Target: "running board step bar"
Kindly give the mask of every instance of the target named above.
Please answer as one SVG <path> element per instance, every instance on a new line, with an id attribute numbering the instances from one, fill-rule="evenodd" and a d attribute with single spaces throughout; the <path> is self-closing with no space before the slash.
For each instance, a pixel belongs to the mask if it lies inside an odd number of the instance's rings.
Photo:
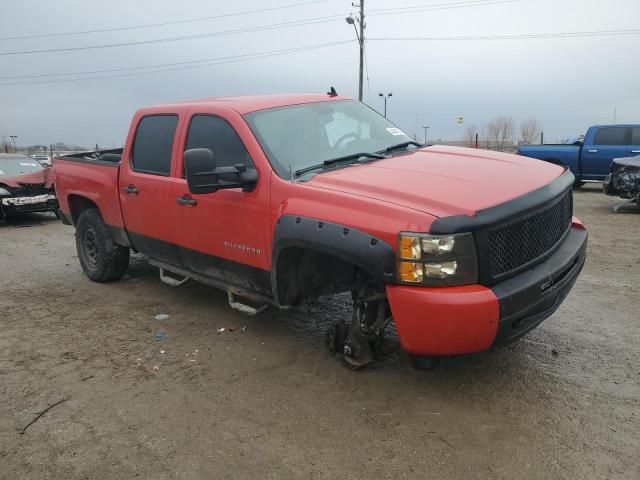
<path id="1" fill-rule="evenodd" d="M 269 306 L 268 304 L 264 304 L 257 308 L 244 304 L 236 300 L 236 297 L 233 292 L 228 290 L 228 300 L 229 306 L 233 309 L 245 314 L 249 316 L 255 316 L 261 313 L 266 310 Z"/>
<path id="2" fill-rule="evenodd" d="M 177 279 L 170 276 L 165 273 L 165 269 L 163 267 L 159 267 L 160 280 L 164 283 L 173 287 L 178 287 L 182 285 L 188 281 L 190 277 L 184 277 L 181 279 Z"/>

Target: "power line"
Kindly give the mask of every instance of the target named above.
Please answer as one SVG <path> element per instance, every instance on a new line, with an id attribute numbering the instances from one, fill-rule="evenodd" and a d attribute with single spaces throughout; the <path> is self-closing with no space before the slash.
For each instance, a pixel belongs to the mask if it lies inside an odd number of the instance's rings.
<path id="1" fill-rule="evenodd" d="M 182 36 L 177 36 L 135 41 L 93 45 L 61 48 L 28 50 L 0 52 L 0 56 L 21 55 L 44 53 L 66 52 L 120 47 L 180 41 L 261 31 L 323 23 L 344 18 L 346 14 L 338 14 L 327 16 L 310 18 L 244 28 Z M 394 14 L 417 13 L 438 10 L 443 10 L 518 2 L 524 0 L 468 0 L 452 4 L 436 4 L 425 6 L 401 7 L 394 9 L 376 9 L 371 15 L 389 15 Z M 410 7 L 414 9 L 409 11 Z"/>
<path id="2" fill-rule="evenodd" d="M 446 3 L 426 5 L 417 5 L 411 6 L 376 9 L 372 9 L 368 15 L 372 16 L 391 15 L 409 13 L 417 13 L 430 11 L 445 10 L 481 6 L 487 6 L 520 2 L 525 0 L 467 0 L 455 3 Z"/>
<path id="3" fill-rule="evenodd" d="M 41 80 L 29 82 L 22 82 L 0 83 L 0 86 L 31 85 L 36 84 L 49 84 L 101 79 L 108 79 L 174 71 L 205 67 L 221 64 L 230 63 L 247 60 L 251 60 L 277 56 L 330 47 L 354 42 L 352 39 L 328 43 L 312 45 L 300 47 L 247 54 L 183 62 L 143 67 L 132 67 L 129 69 L 115 69 L 112 71 L 123 71 L 146 68 L 153 68 L 155 69 L 141 72 L 132 72 L 109 75 L 92 76 L 81 78 L 46 80 Z M 93 73 L 91 72 L 77 72 L 76 75 Z M 184 65 L 191 63 L 201 63 L 196 65 Z M 169 68 L 157 68 L 159 67 L 171 67 Z"/>
<path id="4" fill-rule="evenodd" d="M 189 65 L 214 61 L 247 57 L 264 53 L 284 52 L 288 52 L 292 50 L 296 50 L 296 48 L 288 49 L 229 56 L 230 57 L 222 57 L 206 58 L 202 59 L 151 65 L 131 67 L 126 67 L 88 71 L 70 72 L 47 74 L 18 75 L 10 76 L 0 76 L 0 80 L 20 79 L 41 78 L 103 74 L 104 73 L 113 73 L 126 71 L 150 69 L 179 66 L 184 65 Z M 352 42 L 352 40 L 346 40 L 328 43 L 312 45 L 307 47 L 296 47 L 299 48 L 318 48 Z"/>
<path id="5" fill-rule="evenodd" d="M 489 40 L 515 40 L 538 39 L 566 38 L 583 37 L 618 36 L 619 35 L 636 35 L 640 34 L 640 29 L 625 29 L 623 30 L 610 30 L 594 31 L 549 33 L 529 34 L 488 35 L 478 36 L 454 36 L 432 37 L 389 37 L 369 38 L 370 41 L 466 41 Z"/>
<path id="6" fill-rule="evenodd" d="M 366 40 L 377 41 L 464 41 L 487 40 L 516 40 L 562 38 L 607 36 L 622 35 L 640 35 L 640 29 L 623 29 L 621 30 L 585 31 L 530 34 L 487 35 L 477 36 L 418 37 L 390 37 L 370 38 Z M 269 54 L 271 56 L 276 53 L 295 53 L 299 49 L 289 49 L 224 57 L 210 58 L 144 66 L 130 67 L 74 72 L 4 76 L 0 76 L 0 80 L 43 78 L 101 74 L 106 73 L 128 72 L 128 71 L 192 65 L 214 61 L 233 59 L 240 59 L 257 55 Z M 300 47 L 302 50 L 320 48 L 352 42 L 352 40 L 345 40 L 336 42 Z M 44 82 L 20 82 L 18 83 L 0 83 L 2 85 L 34 84 Z M 364 61 L 368 70 L 368 62 Z M 142 74 L 154 72 L 139 72 Z M 88 79 L 103 77 L 89 77 Z M 367 71 L 367 81 L 369 76 Z"/>
<path id="7" fill-rule="evenodd" d="M 4 52 L 0 52 L 0 56 L 46 53 L 99 49 L 149 44 L 170 42 L 229 35 L 243 33 L 299 26 L 329 22 L 339 18 L 343 18 L 344 15 L 339 14 L 329 16 L 309 18 L 302 20 L 298 20 L 245 28 L 196 34 L 184 36 L 179 36 L 159 38 L 146 40 L 95 45 L 50 49 L 28 50 Z"/>
<path id="8" fill-rule="evenodd" d="M 242 11 L 218 15 L 185 19 L 180 20 L 146 24 L 107 28 L 90 30 L 66 32 L 28 35 L 21 36 L 5 37 L 0 38 L 0 41 L 58 37 L 99 33 L 149 28 L 155 27 L 197 22 L 243 15 L 268 12 L 273 11 L 321 3 L 324 3 L 328 0 L 314 0 L 309 1 L 265 8 Z"/>

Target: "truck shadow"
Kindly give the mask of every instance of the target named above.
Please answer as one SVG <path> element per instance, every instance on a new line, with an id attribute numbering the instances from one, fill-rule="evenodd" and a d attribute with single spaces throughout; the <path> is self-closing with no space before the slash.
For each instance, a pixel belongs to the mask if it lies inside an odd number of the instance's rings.
<path id="1" fill-rule="evenodd" d="M 5 218 L 4 220 L 0 221 L 0 228 L 5 227 L 12 227 L 16 228 L 41 226 L 58 221 L 56 217 L 53 213 L 26 213 L 28 214 L 13 215 Z"/>

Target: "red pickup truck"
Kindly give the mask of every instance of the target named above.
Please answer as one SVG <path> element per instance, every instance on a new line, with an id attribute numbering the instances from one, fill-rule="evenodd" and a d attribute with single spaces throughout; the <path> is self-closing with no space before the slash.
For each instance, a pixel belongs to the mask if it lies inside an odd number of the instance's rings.
<path id="1" fill-rule="evenodd" d="M 321 295 L 352 292 L 353 320 L 348 324 L 338 322 L 328 336 L 328 346 L 356 367 L 370 363 L 388 325 L 393 321 L 402 347 L 418 367 L 432 367 L 440 357 L 479 352 L 522 336 L 554 312 L 568 294 L 584 264 L 587 240 L 585 228 L 573 214 L 572 192 L 573 176 L 566 168 L 521 156 L 445 146 L 423 146 L 364 104 L 332 93 L 206 99 L 144 108 L 135 113 L 124 148 L 55 158 L 53 168 L 63 222 L 75 225 L 78 257 L 88 278 L 102 282 L 121 278 L 127 269 L 130 250 L 144 254 L 160 271 L 161 278 L 175 286 L 190 278 L 228 291 L 231 305 L 252 314 L 266 306 L 287 307 Z"/>

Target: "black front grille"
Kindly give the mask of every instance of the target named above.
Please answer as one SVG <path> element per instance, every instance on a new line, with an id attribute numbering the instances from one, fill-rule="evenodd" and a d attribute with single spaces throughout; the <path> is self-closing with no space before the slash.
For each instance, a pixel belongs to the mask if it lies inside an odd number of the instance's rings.
<path id="1" fill-rule="evenodd" d="M 551 250 L 564 236 L 570 227 L 573 211 L 572 196 L 571 189 L 559 199 L 524 218 L 498 227 L 488 231 L 489 260 L 491 276 L 495 278 L 508 273 L 535 260 Z"/>

